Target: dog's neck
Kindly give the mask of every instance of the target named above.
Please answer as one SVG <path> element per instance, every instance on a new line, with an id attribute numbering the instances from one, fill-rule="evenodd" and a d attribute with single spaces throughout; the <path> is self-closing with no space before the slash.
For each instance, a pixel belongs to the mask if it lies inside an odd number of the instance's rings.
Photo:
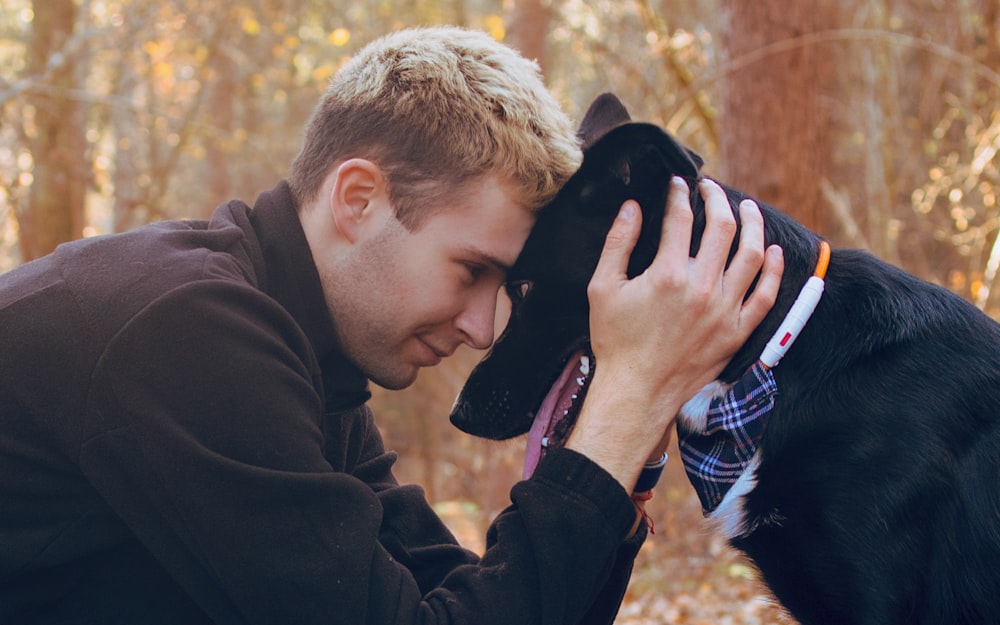
<path id="1" fill-rule="evenodd" d="M 766 368 L 772 368 L 777 365 L 796 339 L 812 315 L 822 296 L 824 288 L 824 281 L 830 257 L 830 246 L 826 241 L 820 240 L 819 257 L 813 274 L 806 282 L 795 301 L 777 330 L 766 345 L 760 357 L 760 360 Z"/>
<path id="2" fill-rule="evenodd" d="M 727 383 L 735 382 L 751 365 L 758 361 L 767 344 L 785 320 L 803 287 L 811 278 L 820 264 L 818 260 L 823 254 L 824 243 L 821 238 L 766 204 L 760 204 L 765 220 L 765 243 L 781 245 L 784 251 L 785 266 L 777 300 L 768 314 L 734 356 L 718 378 Z M 756 281 L 751 288 L 757 289 Z"/>
<path id="3" fill-rule="evenodd" d="M 684 405 L 678 415 L 679 445 L 687 474 L 701 501 L 705 514 L 715 516 L 719 509 L 725 518 L 733 506 L 728 504 L 752 490 L 754 477 L 743 477 L 756 460 L 778 389 L 771 369 L 776 366 L 805 326 L 820 300 L 830 255 L 829 244 L 821 240 L 818 260 L 813 274 L 802 288 L 798 297 L 756 362 L 732 385 L 717 381 L 708 385 L 691 400 Z M 727 535 L 732 538 L 747 530 L 742 521 L 728 524 Z M 743 488 L 735 488 L 736 483 L 743 483 Z"/>

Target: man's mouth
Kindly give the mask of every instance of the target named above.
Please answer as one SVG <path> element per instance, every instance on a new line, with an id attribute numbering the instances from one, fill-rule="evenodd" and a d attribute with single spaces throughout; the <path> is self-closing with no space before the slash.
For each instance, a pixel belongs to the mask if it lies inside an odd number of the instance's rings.
<path id="1" fill-rule="evenodd" d="M 533 424 L 528 434 L 523 473 L 523 478 L 528 479 L 547 449 L 562 447 L 569 435 L 577 418 L 596 363 L 588 350 L 580 349 L 571 355 L 561 374 L 543 400 L 536 413 Z"/>
<path id="2" fill-rule="evenodd" d="M 435 365 L 443 359 L 449 357 L 453 351 L 445 350 L 436 347 L 426 340 L 418 337 L 418 339 L 428 351 L 432 361 L 429 365 Z"/>

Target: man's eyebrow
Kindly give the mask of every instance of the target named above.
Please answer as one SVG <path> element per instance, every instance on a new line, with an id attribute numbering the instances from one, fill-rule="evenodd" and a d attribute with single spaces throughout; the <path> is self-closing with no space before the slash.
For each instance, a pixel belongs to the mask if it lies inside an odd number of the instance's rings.
<path id="1" fill-rule="evenodd" d="M 473 257 L 479 262 L 493 266 L 505 275 L 509 273 L 513 263 L 509 263 L 490 253 L 481 249 L 472 247 L 464 248 L 464 252 Z"/>

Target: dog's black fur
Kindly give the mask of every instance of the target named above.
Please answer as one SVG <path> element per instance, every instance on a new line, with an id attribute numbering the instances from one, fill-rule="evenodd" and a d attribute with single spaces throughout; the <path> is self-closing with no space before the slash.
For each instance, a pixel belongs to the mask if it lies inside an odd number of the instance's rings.
<path id="1" fill-rule="evenodd" d="M 762 446 L 755 488 L 744 498 L 743 510 L 751 529 L 730 541 L 752 559 L 778 600 L 803 624 L 1000 624 L 1000 326 L 964 300 L 857 250 L 833 250 L 823 297 L 813 317 L 774 374 L 779 392 Z M 541 400 L 572 351 L 588 342 L 587 286 L 613 218 L 625 199 L 636 198 L 643 209 L 643 232 L 630 264 L 630 276 L 643 271 L 655 254 L 670 175 L 681 175 L 694 190 L 701 160 L 656 126 L 631 122 L 617 98 L 606 94 L 595 102 L 580 128 L 586 152 L 580 170 L 542 212 L 510 276 L 514 307 L 507 329 L 466 383 L 451 418 L 463 430 L 497 440 L 525 433 Z M 765 219 L 766 241 L 783 246 L 786 267 L 776 306 L 719 378 L 731 382 L 757 358 L 816 264 L 818 237 L 772 207 L 759 203 Z M 695 190 L 691 197 L 697 219 L 691 252 L 696 250 L 704 225 L 703 203 Z M 727 188 L 734 211 L 743 194 Z"/>

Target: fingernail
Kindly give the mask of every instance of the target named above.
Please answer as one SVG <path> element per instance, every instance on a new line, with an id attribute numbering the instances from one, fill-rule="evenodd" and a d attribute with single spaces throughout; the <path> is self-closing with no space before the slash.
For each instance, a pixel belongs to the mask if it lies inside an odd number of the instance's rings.
<path id="1" fill-rule="evenodd" d="M 636 211 L 636 205 L 633 201 L 628 201 L 623 204 L 619 214 L 621 218 L 630 221 L 635 217 Z"/>
<path id="2" fill-rule="evenodd" d="M 679 176 L 674 175 L 672 178 L 671 182 L 673 186 L 686 188 L 687 184 L 686 180 Z"/>

